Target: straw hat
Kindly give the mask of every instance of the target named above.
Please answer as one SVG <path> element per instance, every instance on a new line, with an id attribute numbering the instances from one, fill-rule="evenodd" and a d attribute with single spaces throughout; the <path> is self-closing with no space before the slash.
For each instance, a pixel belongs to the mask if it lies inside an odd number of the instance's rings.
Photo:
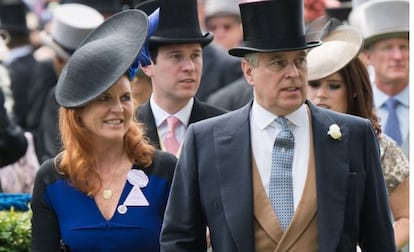
<path id="1" fill-rule="evenodd" d="M 104 21 L 103 15 L 93 8 L 86 5 L 73 3 L 75 4 L 64 4 L 59 6 L 54 9 L 51 24 L 51 30 L 50 34 L 44 31 L 40 32 L 40 38 L 42 43 L 54 50 L 57 55 L 63 59 L 67 60 L 79 45 L 86 37 L 86 36 Z"/>
<path id="2" fill-rule="evenodd" d="M 354 58 L 358 55 L 362 46 L 363 40 L 361 32 L 357 29 L 348 25 L 339 25 L 328 31 L 322 33 L 326 34 L 320 39 L 324 42 L 320 46 L 310 50 L 307 56 L 308 74 L 308 79 L 309 81 L 322 79 L 338 71 L 344 67 Z"/>
<path id="3" fill-rule="evenodd" d="M 361 30 L 364 38 L 364 46 L 367 48 L 378 40 L 395 37 L 408 38 L 409 30 L 409 0 L 376 0 L 374 1 L 368 1 L 356 7 L 354 7 L 349 16 L 349 24 L 358 28 Z"/>
<path id="4" fill-rule="evenodd" d="M 55 92 L 55 96 L 58 104 L 64 107 L 71 108 L 81 107 L 87 104 L 113 85 L 121 76 L 127 72 L 128 68 L 132 65 L 144 43 L 148 30 L 148 19 L 146 14 L 140 10 L 132 9 L 120 12 L 112 16 L 106 20 L 89 35 L 69 59 L 59 77 Z"/>

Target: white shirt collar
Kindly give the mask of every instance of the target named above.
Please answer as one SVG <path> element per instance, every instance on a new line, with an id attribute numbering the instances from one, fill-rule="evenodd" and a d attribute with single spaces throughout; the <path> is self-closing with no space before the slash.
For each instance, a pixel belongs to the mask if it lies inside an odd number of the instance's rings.
<path id="1" fill-rule="evenodd" d="M 382 107 L 390 97 L 390 96 L 386 94 L 377 88 L 376 84 L 373 84 L 372 87 L 373 87 L 374 101 L 376 107 Z M 408 86 L 399 93 L 392 98 L 394 98 L 400 102 L 402 104 L 408 108 L 409 106 L 409 85 L 406 85 Z"/>
<path id="2" fill-rule="evenodd" d="M 156 103 L 151 94 L 150 101 L 150 105 L 153 112 L 153 114 L 157 128 L 164 122 L 167 117 L 171 116 L 171 114 L 170 114 L 164 110 L 157 104 Z M 192 109 L 194 102 L 194 98 L 191 98 L 187 104 L 180 110 L 176 113 L 173 115 L 176 117 L 180 120 L 183 125 L 188 125 Z"/>
<path id="3" fill-rule="evenodd" d="M 269 126 L 273 127 L 274 123 L 274 121 L 278 116 L 270 112 L 264 108 L 255 101 L 254 100 L 252 107 L 252 116 L 254 119 L 254 123 L 262 130 Z M 289 121 L 297 127 L 301 128 L 306 126 L 306 120 L 308 120 L 308 115 L 305 106 L 307 105 L 303 104 L 298 109 L 291 113 L 285 116 Z"/>
<path id="4" fill-rule="evenodd" d="M 5 65 L 9 65 L 14 61 L 19 58 L 23 57 L 31 53 L 32 53 L 33 49 L 32 46 L 28 45 L 27 45 L 19 47 L 15 48 L 14 48 L 8 51 L 8 52 L 6 56 L 3 60 L 3 61 Z"/>

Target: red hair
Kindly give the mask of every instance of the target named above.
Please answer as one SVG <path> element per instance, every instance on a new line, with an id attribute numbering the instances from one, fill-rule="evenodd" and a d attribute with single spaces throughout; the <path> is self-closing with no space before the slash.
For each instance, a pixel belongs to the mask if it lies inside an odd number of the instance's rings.
<path id="1" fill-rule="evenodd" d="M 93 152 L 94 146 L 90 140 L 89 133 L 83 126 L 79 119 L 79 109 L 70 109 L 61 107 L 59 113 L 59 125 L 64 152 L 60 154 L 61 158 L 59 166 L 59 171 L 69 178 L 70 182 L 79 190 L 89 195 L 95 195 L 100 188 L 97 184 L 88 183 L 88 178 L 93 177 L 99 178 L 98 173 L 92 168 L 97 166 L 96 157 Z M 124 137 L 124 141 L 125 149 L 129 158 L 133 163 L 147 167 L 151 164 L 155 149 L 148 141 L 144 134 L 143 128 L 138 122 L 133 121 Z"/>

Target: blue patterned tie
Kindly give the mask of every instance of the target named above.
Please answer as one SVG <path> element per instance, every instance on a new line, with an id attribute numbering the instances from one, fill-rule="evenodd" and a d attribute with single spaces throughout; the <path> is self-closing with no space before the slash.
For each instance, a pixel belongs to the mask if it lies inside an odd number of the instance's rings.
<path id="1" fill-rule="evenodd" d="M 292 167 L 294 148 L 294 137 L 288 126 L 288 120 L 284 117 L 279 117 L 275 120 L 283 127 L 281 131 L 277 136 L 275 140 L 272 155 L 272 166 L 269 187 L 269 198 L 280 224 L 282 229 L 284 230 L 288 227 L 294 212 L 293 188 L 292 177 Z"/>
<path id="2" fill-rule="evenodd" d="M 396 109 L 397 106 L 399 102 L 395 99 L 394 98 L 390 98 L 386 101 L 386 105 L 388 112 L 388 118 L 385 125 L 384 129 L 384 133 L 393 139 L 400 145 L 402 144 L 402 138 L 400 130 L 399 120 L 397 116 Z"/>

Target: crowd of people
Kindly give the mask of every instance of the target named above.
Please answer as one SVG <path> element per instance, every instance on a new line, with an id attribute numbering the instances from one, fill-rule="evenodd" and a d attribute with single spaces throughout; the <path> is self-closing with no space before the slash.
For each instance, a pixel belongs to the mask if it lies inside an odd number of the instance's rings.
<path id="1" fill-rule="evenodd" d="M 31 197 L 32 224 L 31 251 L 356 251 L 409 251 L 409 0 L 340 1 L 336 0 L 220 0 L 60 0 L 0 0 L 0 193 L 29 193 Z"/>

